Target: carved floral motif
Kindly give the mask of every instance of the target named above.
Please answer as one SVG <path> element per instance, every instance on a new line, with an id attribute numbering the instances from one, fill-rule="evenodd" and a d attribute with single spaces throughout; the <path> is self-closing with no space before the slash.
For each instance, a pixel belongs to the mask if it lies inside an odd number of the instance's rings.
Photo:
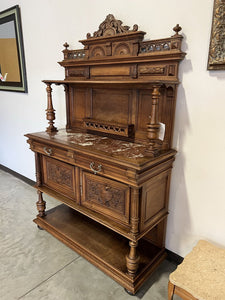
<path id="1" fill-rule="evenodd" d="M 163 67 L 148 67 L 144 66 L 146 67 L 140 67 L 139 71 L 140 73 L 141 74 L 164 74 L 165 70 L 165 68 Z"/>
<path id="2" fill-rule="evenodd" d="M 209 51 L 208 68 L 209 69 L 225 69 L 225 1 L 223 0 L 215 0 L 214 5 L 214 9 L 212 26 L 211 39 Z"/>
<path id="3" fill-rule="evenodd" d="M 98 31 L 94 32 L 93 37 L 114 36 L 113 35 L 119 34 L 126 33 L 130 32 L 129 28 L 131 27 L 122 25 L 122 21 L 115 19 L 115 18 L 112 14 L 108 14 L 106 18 L 99 26 L 99 27 Z M 133 30 L 130 31 L 137 31 L 138 29 L 138 25 L 135 24 L 133 27 Z M 91 38 L 91 34 L 89 32 L 87 35 L 87 38 Z"/>
<path id="4" fill-rule="evenodd" d="M 108 208 L 113 209 L 123 214 L 125 210 L 124 191 L 108 185 L 103 183 L 97 182 L 86 178 L 86 188 L 87 186 L 86 194 L 86 198 L 85 200 L 89 202 L 93 202 L 99 204 Z"/>
<path id="5" fill-rule="evenodd" d="M 72 186 L 72 180 L 71 171 L 63 168 L 57 165 L 53 164 L 48 164 L 48 178 L 53 181 L 57 183 L 58 184 L 63 185 Z"/>

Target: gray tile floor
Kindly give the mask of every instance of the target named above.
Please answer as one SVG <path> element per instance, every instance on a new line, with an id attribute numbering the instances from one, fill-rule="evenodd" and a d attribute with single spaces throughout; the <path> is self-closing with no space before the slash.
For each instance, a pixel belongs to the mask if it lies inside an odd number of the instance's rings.
<path id="1" fill-rule="evenodd" d="M 122 300 L 145 299 L 160 300 L 167 299 L 167 290 L 168 276 L 176 267 L 174 264 L 165 260 L 156 271 L 135 296 L 129 296 L 120 285 L 119 285 L 76 253 L 53 237 L 45 231 L 38 230 L 36 226 L 32 221 L 36 214 L 36 207 L 37 195 L 34 188 L 4 171 L 0 170 L 0 300 L 28 299 L 55 300 L 80 300 L 84 299 L 99 300 Z M 47 209 L 55 206 L 59 203 L 50 197 L 44 196 L 47 203 Z M 175 295 L 174 300 L 179 298 Z"/>

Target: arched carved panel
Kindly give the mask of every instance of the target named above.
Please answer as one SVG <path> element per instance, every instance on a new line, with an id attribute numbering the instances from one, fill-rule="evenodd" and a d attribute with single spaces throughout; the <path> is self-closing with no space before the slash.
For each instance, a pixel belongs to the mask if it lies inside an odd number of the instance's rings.
<path id="1" fill-rule="evenodd" d="M 91 53 L 90 57 L 106 56 L 104 55 L 106 55 L 105 52 L 104 48 L 100 46 L 98 46 L 94 47 L 91 51 Z"/>
<path id="2" fill-rule="evenodd" d="M 113 52 L 113 55 L 129 55 L 131 51 L 130 52 L 130 48 L 128 44 L 126 43 L 119 43 L 119 44 L 115 46 L 115 48 Z"/>

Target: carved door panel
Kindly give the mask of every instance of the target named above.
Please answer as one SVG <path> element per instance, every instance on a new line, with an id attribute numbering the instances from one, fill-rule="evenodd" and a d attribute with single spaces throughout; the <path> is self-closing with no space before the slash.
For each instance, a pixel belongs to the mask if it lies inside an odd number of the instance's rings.
<path id="1" fill-rule="evenodd" d="M 43 156 L 42 162 L 43 162 L 43 176 L 42 180 L 43 184 L 44 185 L 62 194 L 74 199 L 75 201 L 75 167 L 71 165 L 57 160 L 46 156 Z"/>
<path id="2" fill-rule="evenodd" d="M 103 214 L 108 216 L 118 222 L 125 224 L 129 224 L 129 215 L 130 195 L 130 191 L 129 186 L 103 177 L 86 172 L 82 171 L 81 175 L 82 177 L 82 190 L 81 205 L 85 206 L 95 211 Z"/>

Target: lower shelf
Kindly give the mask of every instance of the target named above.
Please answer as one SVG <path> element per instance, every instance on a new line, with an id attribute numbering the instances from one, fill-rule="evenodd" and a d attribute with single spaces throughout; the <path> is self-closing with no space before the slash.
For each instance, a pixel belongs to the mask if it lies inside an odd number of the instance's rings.
<path id="1" fill-rule="evenodd" d="M 37 217 L 34 222 L 57 238 L 100 269 L 132 293 L 136 293 L 137 291 L 149 276 L 157 267 L 166 256 L 164 249 L 161 249 L 155 246 L 143 239 L 139 240 L 138 248 L 138 252 L 140 256 L 140 261 L 137 275 L 133 278 L 127 274 L 126 263 L 125 257 L 129 252 L 129 240 L 98 223 L 79 213 L 67 206 L 62 204 L 46 212 L 46 217 Z"/>

